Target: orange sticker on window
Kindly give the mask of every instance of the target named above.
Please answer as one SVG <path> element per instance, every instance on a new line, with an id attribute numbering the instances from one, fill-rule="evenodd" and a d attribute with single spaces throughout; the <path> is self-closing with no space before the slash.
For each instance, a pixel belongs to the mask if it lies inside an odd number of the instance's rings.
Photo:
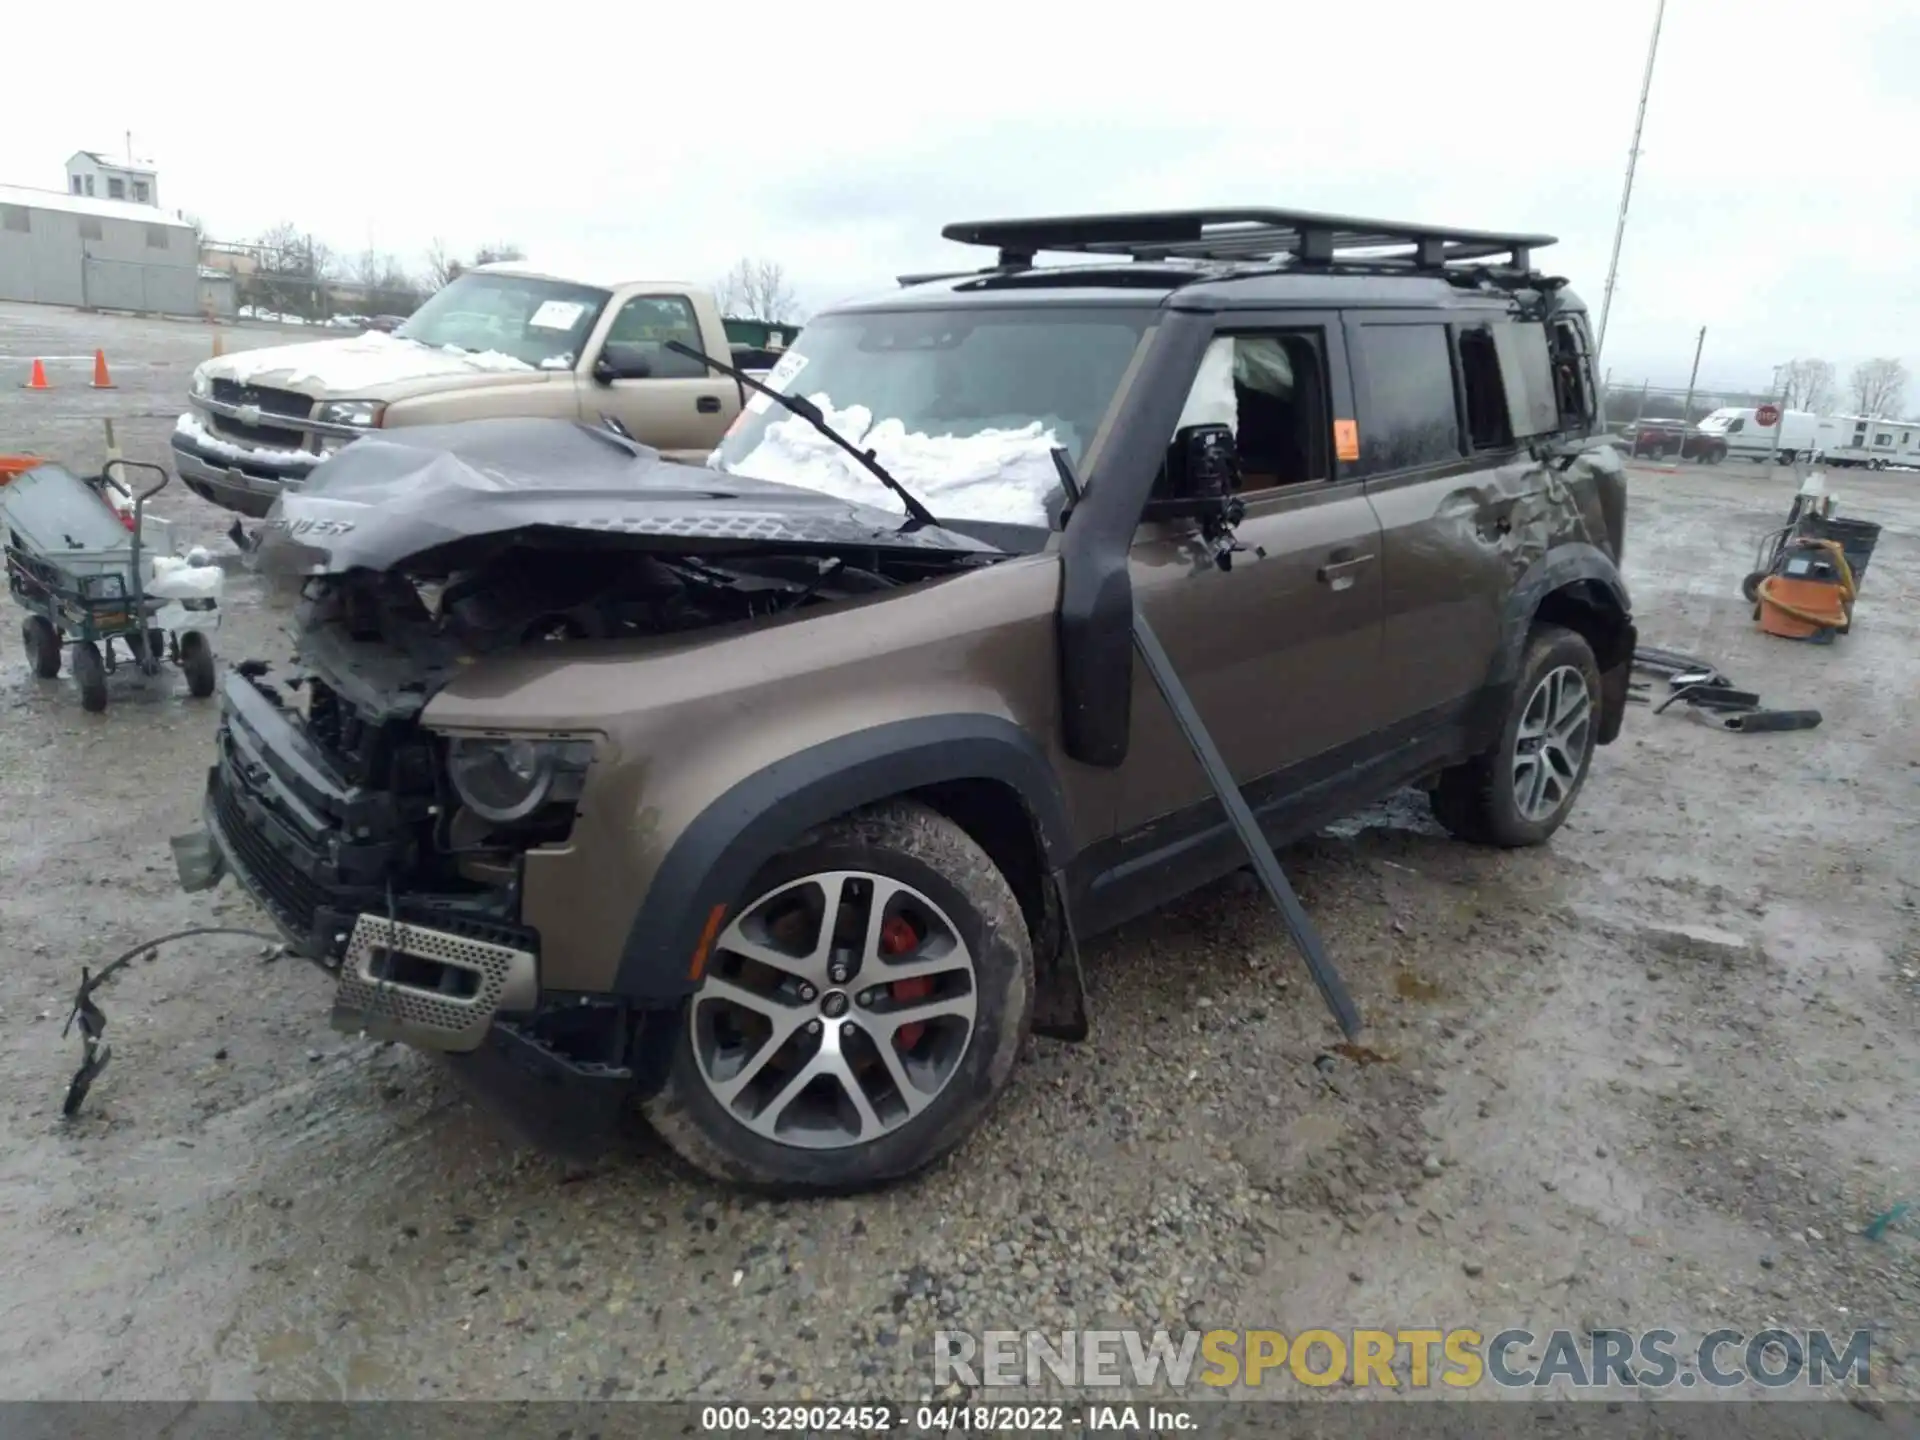
<path id="1" fill-rule="evenodd" d="M 1349 419 L 1335 419 L 1334 424 L 1334 434 L 1336 455 L 1339 460 L 1345 462 L 1358 461 L 1360 454 L 1357 421 Z"/>

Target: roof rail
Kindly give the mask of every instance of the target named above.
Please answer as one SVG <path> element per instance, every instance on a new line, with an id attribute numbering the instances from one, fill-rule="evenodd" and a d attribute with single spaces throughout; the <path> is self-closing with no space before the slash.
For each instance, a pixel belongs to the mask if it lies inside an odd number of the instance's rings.
<path id="1" fill-rule="evenodd" d="M 942 229 L 944 239 L 999 249 L 998 268 L 1027 268 L 1042 251 L 1124 256 L 1140 262 L 1176 258 L 1222 261 L 1267 260 L 1287 255 L 1300 265 L 1364 264 L 1437 271 L 1457 262 L 1502 260 L 1518 272 L 1531 270 L 1532 250 L 1555 243 L 1553 236 L 1469 230 L 1268 208 L 1119 213 L 951 223 Z"/>

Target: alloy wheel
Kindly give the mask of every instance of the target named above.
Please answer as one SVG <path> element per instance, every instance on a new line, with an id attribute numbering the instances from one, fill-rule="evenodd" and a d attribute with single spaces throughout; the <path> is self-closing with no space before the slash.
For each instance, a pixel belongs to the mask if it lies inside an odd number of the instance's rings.
<path id="1" fill-rule="evenodd" d="M 977 995 L 975 959 L 951 918 L 927 896 L 904 882 L 871 871 L 819 872 L 773 888 L 744 907 L 716 941 L 702 984 L 689 1009 L 694 1054 L 702 1080 L 722 1107 L 754 1134 L 790 1146 L 832 1150 L 862 1144 L 892 1132 L 924 1111 L 951 1081 L 973 1038 Z"/>
<path id="2" fill-rule="evenodd" d="M 1518 726 L 1512 764 L 1514 805 L 1524 819 L 1535 823 L 1547 820 L 1570 801 L 1581 772 L 1591 738 L 1592 702 L 1585 675 L 1575 666 L 1562 665 L 1545 674 L 1529 697 Z"/>

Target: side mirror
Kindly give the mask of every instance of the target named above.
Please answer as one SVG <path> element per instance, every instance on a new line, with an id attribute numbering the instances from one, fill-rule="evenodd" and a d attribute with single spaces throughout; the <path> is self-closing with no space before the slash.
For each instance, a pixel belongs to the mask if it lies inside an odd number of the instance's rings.
<path id="1" fill-rule="evenodd" d="M 1236 439 L 1231 429 L 1219 423 L 1182 427 L 1168 448 L 1162 482 L 1146 505 L 1144 518 L 1152 520 L 1203 516 L 1224 510 L 1241 483 Z"/>
<path id="2" fill-rule="evenodd" d="M 1190 519 L 1196 521 L 1218 569 L 1226 572 L 1232 568 L 1232 555 L 1241 549 L 1232 532 L 1245 517 L 1245 505 L 1236 493 L 1242 483 L 1236 441 L 1232 430 L 1221 423 L 1185 427 L 1178 431 L 1166 457 L 1163 493 L 1147 501 L 1142 518 L 1149 520 Z"/>
<path id="3" fill-rule="evenodd" d="M 652 358 L 641 346 L 632 343 L 611 341 L 605 344 L 591 371 L 595 379 L 604 384 L 623 379 L 649 379 L 655 373 Z"/>

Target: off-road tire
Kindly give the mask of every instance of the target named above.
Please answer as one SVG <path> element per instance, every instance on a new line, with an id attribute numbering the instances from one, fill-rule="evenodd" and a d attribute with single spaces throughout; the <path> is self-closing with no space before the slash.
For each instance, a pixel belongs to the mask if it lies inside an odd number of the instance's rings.
<path id="1" fill-rule="evenodd" d="M 83 641 L 75 646 L 73 651 L 72 670 L 80 689 L 82 708 L 89 712 L 100 713 L 107 709 L 108 699 L 107 680 L 104 659 L 98 645 L 90 641 Z"/>
<path id="2" fill-rule="evenodd" d="M 179 661 L 187 681 L 189 693 L 193 698 L 207 698 L 213 694 L 216 682 L 215 658 L 211 644 L 202 632 L 190 631 L 180 635 L 178 642 Z"/>
<path id="3" fill-rule="evenodd" d="M 1598 666 L 1589 643 L 1578 633 L 1557 625 L 1539 622 L 1531 631 L 1497 742 L 1488 751 L 1444 772 L 1428 796 L 1433 815 L 1452 836 L 1473 843 L 1513 848 L 1541 845 L 1558 829 L 1573 809 L 1590 767 L 1594 748 L 1593 735 L 1599 724 L 1602 691 Z M 1545 820 L 1531 820 L 1521 813 L 1514 794 L 1513 771 L 1517 734 L 1530 699 L 1547 674 L 1562 666 L 1576 667 L 1585 679 L 1591 710 L 1589 727 L 1577 774 L 1563 803 Z"/>
<path id="4" fill-rule="evenodd" d="M 653 1128 L 683 1160 L 706 1174 L 735 1184 L 783 1193 L 848 1193 L 881 1185 L 919 1171 L 955 1147 L 979 1124 L 1004 1088 L 1030 1028 L 1035 984 L 1031 943 L 1021 908 L 1008 881 L 981 847 L 959 826 L 923 804 L 895 798 L 821 825 L 767 864 L 738 900 L 743 904 L 808 874 L 836 870 L 862 870 L 903 880 L 938 904 L 961 932 L 974 957 L 977 1009 L 968 1046 L 949 1082 L 921 1113 L 872 1141 L 829 1151 L 788 1146 L 754 1133 L 722 1107 L 701 1076 L 685 1011 L 665 1084 L 641 1109 Z"/>
<path id="5" fill-rule="evenodd" d="M 24 648 L 35 676 L 42 679 L 53 679 L 59 676 L 62 660 L 62 649 L 59 634 L 45 617 L 31 614 L 23 619 L 21 634 Z"/>

